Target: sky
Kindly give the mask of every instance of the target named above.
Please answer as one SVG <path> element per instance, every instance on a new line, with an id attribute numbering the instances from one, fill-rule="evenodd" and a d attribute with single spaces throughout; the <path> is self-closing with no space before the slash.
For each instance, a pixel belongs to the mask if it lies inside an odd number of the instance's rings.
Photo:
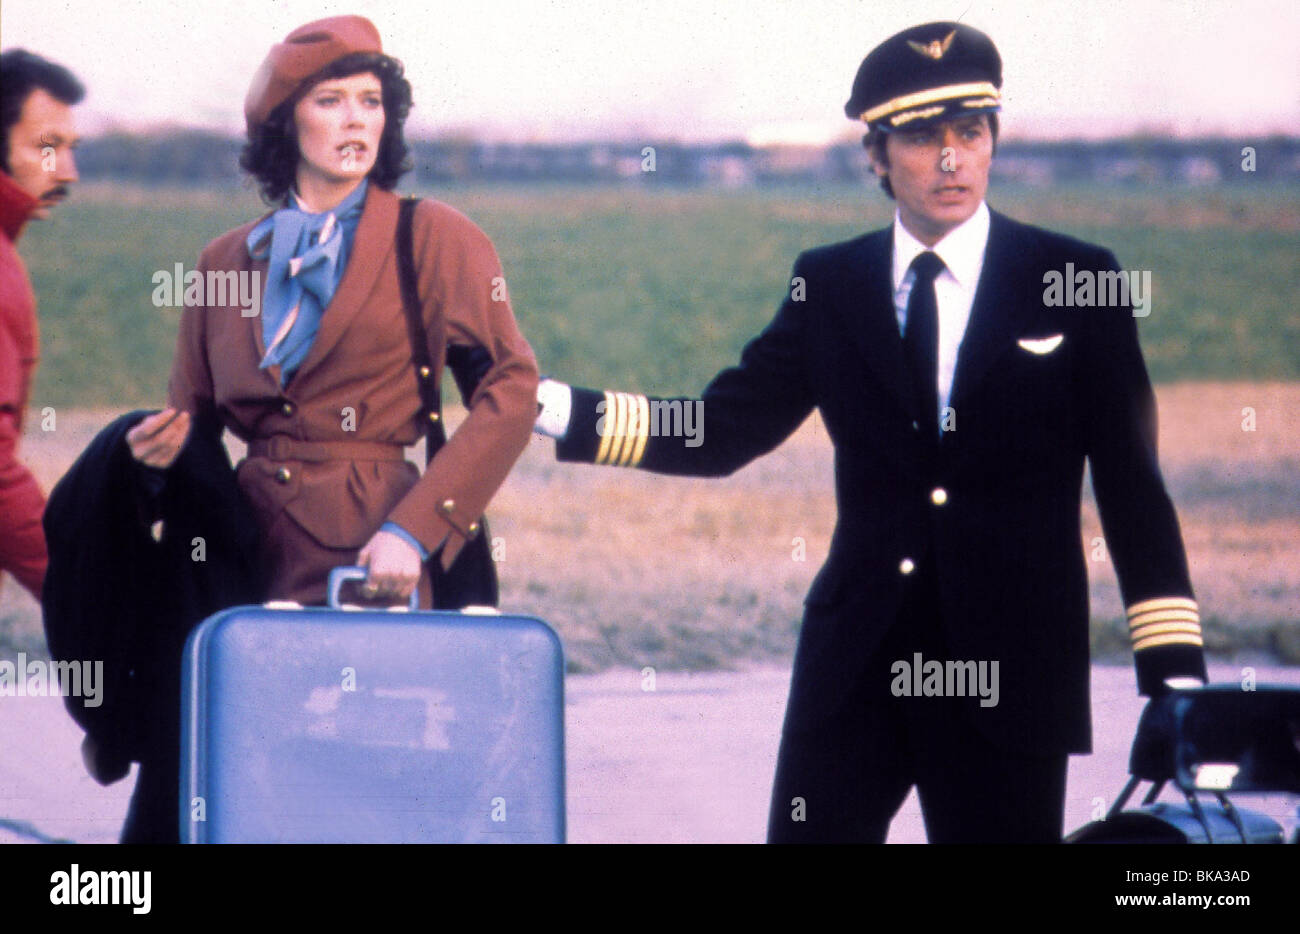
<path id="1" fill-rule="evenodd" d="M 91 90 L 78 115 L 85 133 L 185 124 L 242 133 L 242 101 L 250 79 L 271 45 L 300 24 L 325 16 L 363 11 L 379 27 L 386 51 L 404 61 L 416 99 L 407 135 L 469 134 L 499 141 L 672 138 L 688 141 L 732 139 L 822 142 L 861 134 L 841 113 L 856 69 L 870 48 L 907 25 L 956 18 L 991 34 L 1004 60 L 1003 136 L 1040 138 L 1095 137 L 1139 131 L 1168 135 L 1300 133 L 1300 4 L 1290 0 L 1016 0 L 1007 3 L 978 0 L 711 0 L 480 0 L 470 3 L 334 0 L 4 0 L 0 6 L 0 47 L 25 47 L 69 66 Z"/>

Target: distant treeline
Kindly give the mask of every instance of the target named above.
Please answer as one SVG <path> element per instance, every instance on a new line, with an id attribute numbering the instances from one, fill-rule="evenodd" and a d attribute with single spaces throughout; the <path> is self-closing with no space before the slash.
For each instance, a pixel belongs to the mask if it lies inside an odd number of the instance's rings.
<path id="1" fill-rule="evenodd" d="M 649 182 L 726 187 L 861 180 L 869 174 L 861 145 L 844 143 L 821 147 L 782 145 L 755 147 L 746 143 L 686 144 L 676 142 L 614 143 L 491 143 L 467 139 L 411 140 L 415 184 L 494 182 L 638 183 Z M 1260 138 L 1171 139 L 1152 137 L 1131 137 L 1099 141 L 1000 141 L 993 167 L 994 177 L 1034 184 L 1080 181 L 1144 184 L 1206 184 L 1244 182 L 1294 182 L 1300 179 L 1300 137 L 1277 136 Z M 113 133 L 84 141 L 77 154 L 84 179 L 128 180 L 152 184 L 219 186 L 238 184 L 240 139 L 212 132 L 184 130 L 155 135 Z"/>

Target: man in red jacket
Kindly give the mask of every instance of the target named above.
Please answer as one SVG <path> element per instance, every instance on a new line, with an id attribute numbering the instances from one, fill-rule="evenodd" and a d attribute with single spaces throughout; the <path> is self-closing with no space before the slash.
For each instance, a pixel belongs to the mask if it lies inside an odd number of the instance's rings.
<path id="1" fill-rule="evenodd" d="M 84 87 L 67 69 L 19 48 L 0 54 L 0 224 L 0 399 L 0 571 L 8 571 L 39 600 L 47 563 L 46 546 L 41 524 L 45 497 L 29 470 L 18 460 L 17 451 L 38 354 L 38 336 L 35 296 L 15 244 L 28 218 L 47 219 L 51 208 L 67 196 L 69 184 L 78 180 L 73 151 L 77 138 L 70 108 L 84 97 Z"/>

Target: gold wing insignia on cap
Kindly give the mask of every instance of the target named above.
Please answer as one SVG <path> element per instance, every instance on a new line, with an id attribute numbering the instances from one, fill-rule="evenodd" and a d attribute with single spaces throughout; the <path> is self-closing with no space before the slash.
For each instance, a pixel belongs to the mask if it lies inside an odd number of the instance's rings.
<path id="1" fill-rule="evenodd" d="M 933 40 L 927 44 L 919 43 L 911 40 L 907 40 L 909 46 L 918 53 L 936 61 L 941 60 L 951 46 L 955 38 L 956 30 L 954 30 L 941 40 Z"/>

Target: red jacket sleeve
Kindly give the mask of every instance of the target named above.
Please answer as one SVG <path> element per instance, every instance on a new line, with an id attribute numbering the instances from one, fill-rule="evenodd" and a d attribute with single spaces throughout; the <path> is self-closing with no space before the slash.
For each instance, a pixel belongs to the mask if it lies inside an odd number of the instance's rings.
<path id="1" fill-rule="evenodd" d="M 17 458 L 20 430 L 23 381 L 20 351 L 8 329 L 0 328 L 0 430 L 0 570 L 8 571 L 39 600 L 47 563 L 46 545 L 41 523 L 45 502 L 44 495 L 32 474 Z"/>

